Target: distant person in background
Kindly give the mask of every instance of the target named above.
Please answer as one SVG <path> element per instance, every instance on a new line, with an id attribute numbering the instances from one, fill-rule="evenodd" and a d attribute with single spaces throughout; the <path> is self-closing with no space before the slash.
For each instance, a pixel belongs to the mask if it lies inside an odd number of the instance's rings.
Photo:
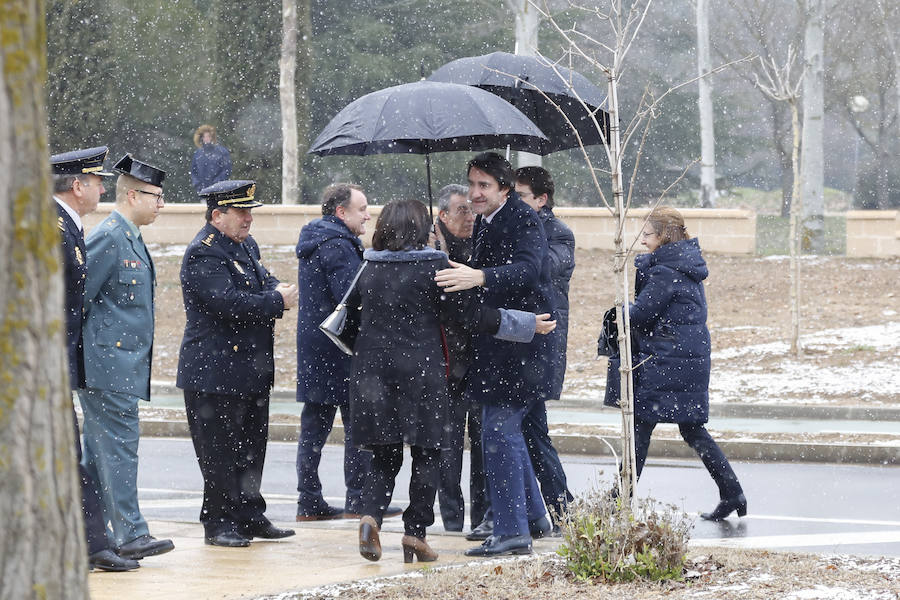
<path id="1" fill-rule="evenodd" d="M 232 163 L 229 151 L 224 146 L 217 144 L 216 129 L 212 125 L 204 124 L 197 128 L 194 134 L 194 143 L 197 149 L 194 153 L 191 164 L 191 179 L 192 185 L 197 193 L 203 189 L 213 184 L 230 178 L 232 169 Z"/>

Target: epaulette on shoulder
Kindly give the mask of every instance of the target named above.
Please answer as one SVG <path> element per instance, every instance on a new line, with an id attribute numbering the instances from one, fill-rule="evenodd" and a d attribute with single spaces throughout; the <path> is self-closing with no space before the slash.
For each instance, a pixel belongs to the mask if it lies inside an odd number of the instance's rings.
<path id="1" fill-rule="evenodd" d="M 201 239 L 201 243 L 209 247 L 211 247 L 213 239 L 214 239 L 215 235 L 216 234 L 212 233 L 202 240 Z"/>
<path id="2" fill-rule="evenodd" d="M 64 232 L 66 228 L 65 229 L 65 225 L 64 220 L 62 216 L 58 216 L 58 224 L 59 230 Z"/>

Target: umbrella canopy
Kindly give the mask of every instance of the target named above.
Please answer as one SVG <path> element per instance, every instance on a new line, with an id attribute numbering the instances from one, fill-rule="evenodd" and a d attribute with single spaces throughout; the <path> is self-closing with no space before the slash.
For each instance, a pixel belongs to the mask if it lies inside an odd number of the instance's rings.
<path id="1" fill-rule="evenodd" d="M 333 118 L 312 144 L 309 153 L 320 155 L 364 155 L 394 153 L 430 154 L 435 152 L 483 150 L 508 146 L 514 149 L 543 155 L 548 153 L 546 136 L 521 112 L 499 97 L 477 88 L 450 83 L 433 82 L 424 80 L 372 92 L 350 103 Z"/>
<path id="2" fill-rule="evenodd" d="M 558 104 L 576 128 L 585 145 L 603 144 L 601 135 L 590 118 L 590 114 L 575 97 L 576 93 L 596 116 L 608 140 L 609 130 L 609 114 L 600 108 L 606 101 L 606 94 L 581 74 L 561 66 L 553 67 L 542 58 L 498 52 L 485 55 L 456 59 L 435 70 L 427 80 L 476 86 L 503 98 L 518 108 L 549 137 L 549 152 L 578 147 L 578 140 L 571 127 L 553 104 Z M 552 102 L 548 101 L 538 90 L 543 91 Z"/>

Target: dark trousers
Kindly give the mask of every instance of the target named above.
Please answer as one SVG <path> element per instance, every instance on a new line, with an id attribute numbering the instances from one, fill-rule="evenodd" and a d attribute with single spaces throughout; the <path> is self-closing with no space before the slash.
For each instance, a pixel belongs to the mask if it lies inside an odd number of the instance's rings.
<path id="1" fill-rule="evenodd" d="M 324 511 L 327 505 L 322 492 L 322 486 L 318 473 L 321 457 L 321 452 L 332 429 L 338 406 L 305 402 L 301 412 L 301 430 L 298 442 L 296 465 L 298 481 L 298 511 L 309 515 Z M 349 432 L 350 415 L 349 406 L 345 404 L 339 407 L 344 429 L 344 477 L 346 489 L 344 511 L 351 513 L 359 513 L 358 505 L 364 480 L 371 467 L 371 454 L 360 450 L 351 443 Z"/>
<path id="2" fill-rule="evenodd" d="M 251 527 L 268 523 L 264 513 L 266 505 L 260 491 L 268 433 L 268 394 L 248 396 L 214 394 L 184 390 L 184 397 L 188 422 L 198 462 L 204 481 L 204 495 L 200 518 L 207 536 L 213 536 L 227 531 L 245 533 Z"/>
<path id="3" fill-rule="evenodd" d="M 102 504 L 97 483 L 81 463 L 82 459 L 82 449 L 79 429 L 73 404 L 73 419 L 74 435 L 81 491 L 86 543 L 89 555 L 110 548 L 104 523 Z"/>
<path id="4" fill-rule="evenodd" d="M 439 474 L 440 450 L 415 446 L 411 446 L 412 468 L 409 490 L 410 503 L 403 515 L 405 534 L 424 539 L 427 527 L 434 523 L 434 512 L 433 508 Z M 372 470 L 366 479 L 360 503 L 362 514 L 374 517 L 379 526 L 381 526 L 384 512 L 391 500 L 395 484 L 395 479 L 401 468 L 403 459 L 403 443 L 374 446 L 373 451 Z"/>
<path id="5" fill-rule="evenodd" d="M 546 507 L 552 516 L 563 516 L 567 511 L 568 502 L 573 500 L 573 496 L 568 489 L 566 476 L 557 452 L 553 446 L 549 434 L 546 406 L 544 402 L 537 402 L 525 415 L 522 423 L 522 427 L 527 449 Z"/>
<path id="6" fill-rule="evenodd" d="M 534 409 L 537 402 L 543 404 L 543 400 L 533 400 L 528 405 L 519 407 L 484 405 L 482 425 L 483 447 L 486 476 L 490 482 L 488 489 L 494 517 L 494 534 L 498 536 L 515 535 L 527 535 L 529 531 L 529 521 L 535 521 L 546 514 L 522 431 L 522 425 L 526 415 Z"/>
<path id="7" fill-rule="evenodd" d="M 684 440 L 698 455 L 718 488 L 721 499 L 731 499 L 743 493 L 742 488 L 736 476 L 724 454 L 705 428 L 704 424 L 682 423 L 679 427 L 680 434 Z M 657 423 L 635 419 L 635 435 L 636 473 L 640 477 L 647 455 L 652 433 Z"/>
<path id="8" fill-rule="evenodd" d="M 445 437 L 448 447 L 441 451 L 440 466 L 440 481 L 438 489 L 438 500 L 445 531 L 462 531 L 464 523 L 465 504 L 461 483 L 465 432 L 467 428 L 470 447 L 470 521 L 473 528 L 481 522 L 488 507 L 485 485 L 484 467 L 481 440 L 481 409 L 479 405 L 470 406 L 462 389 L 456 390 L 450 385 L 450 404 L 448 414 L 448 423 L 449 431 Z"/>

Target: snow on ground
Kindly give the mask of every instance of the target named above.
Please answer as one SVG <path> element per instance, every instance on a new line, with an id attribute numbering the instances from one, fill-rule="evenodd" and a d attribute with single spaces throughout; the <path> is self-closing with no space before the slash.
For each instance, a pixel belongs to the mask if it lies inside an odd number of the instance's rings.
<path id="1" fill-rule="evenodd" d="M 862 402 L 882 403 L 886 396 L 896 395 L 900 385 L 900 322 L 889 322 L 880 325 L 823 330 L 801 336 L 801 345 L 808 352 L 800 358 L 792 357 L 787 342 L 776 342 L 728 348 L 713 353 L 710 386 L 710 401 L 714 403 L 738 402 L 767 403 L 827 403 L 837 398 L 852 399 Z M 602 397 L 605 386 L 605 376 L 579 379 L 573 377 L 567 384 L 565 396 L 584 399 Z M 830 360 L 836 356 L 842 360 Z"/>
<path id="2" fill-rule="evenodd" d="M 848 589 L 841 587 L 830 587 L 823 585 L 815 585 L 814 587 L 795 591 L 784 597 L 784 600 L 893 600 L 897 597 L 893 592 L 887 591 L 862 590 L 856 589 Z"/>
<path id="3" fill-rule="evenodd" d="M 875 326 L 832 329 L 801 336 L 801 346 L 809 353 L 799 359 L 790 355 L 788 343 L 778 342 L 730 348 L 713 353 L 712 358 L 713 365 L 710 383 L 710 402 L 749 401 L 763 403 L 781 402 L 792 397 L 807 403 L 825 402 L 834 397 L 854 398 L 864 402 L 900 388 L 900 321 Z M 859 351 L 866 352 L 865 360 L 856 360 L 845 366 L 833 366 L 814 360 L 818 356 Z M 869 355 L 877 352 L 876 359 Z"/>

